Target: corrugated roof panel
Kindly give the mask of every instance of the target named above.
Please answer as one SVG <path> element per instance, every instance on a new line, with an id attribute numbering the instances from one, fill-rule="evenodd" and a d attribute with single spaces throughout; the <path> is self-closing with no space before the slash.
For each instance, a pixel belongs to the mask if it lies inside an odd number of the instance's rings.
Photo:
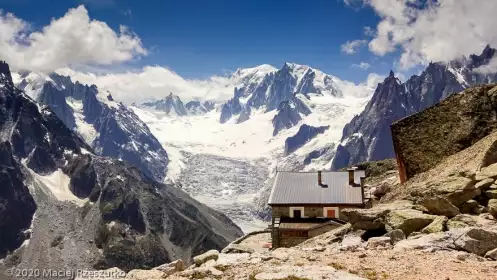
<path id="1" fill-rule="evenodd" d="M 362 197 L 361 188 L 349 186 L 348 181 L 348 172 L 322 172 L 322 183 L 328 185 L 327 189 L 318 185 L 318 172 L 278 172 L 276 176 L 271 194 L 269 200 L 268 204 L 362 204 Z M 365 176 L 365 172 L 361 170 L 357 170 L 354 174 L 354 179 L 355 183 L 360 184 L 360 178 Z"/>

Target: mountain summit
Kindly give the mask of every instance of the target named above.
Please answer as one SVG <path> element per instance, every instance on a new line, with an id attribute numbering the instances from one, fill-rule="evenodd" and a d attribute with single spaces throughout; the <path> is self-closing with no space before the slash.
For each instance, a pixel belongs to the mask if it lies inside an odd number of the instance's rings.
<path id="1" fill-rule="evenodd" d="M 421 74 L 412 76 L 404 84 L 397 79 L 392 70 L 383 83 L 379 84 L 372 97 L 361 114 L 354 117 L 344 128 L 341 143 L 337 148 L 337 152 L 332 164 L 332 169 L 338 169 L 364 161 L 375 161 L 394 157 L 394 153 L 390 127 L 393 122 L 425 109 L 443 100 L 453 94 L 462 91 L 469 86 L 495 82 L 497 81 L 497 72 L 483 73 L 478 68 L 488 64 L 495 54 L 496 50 L 487 46 L 480 55 L 472 55 L 468 58 L 463 58 L 445 63 L 440 62 L 430 63 Z"/>

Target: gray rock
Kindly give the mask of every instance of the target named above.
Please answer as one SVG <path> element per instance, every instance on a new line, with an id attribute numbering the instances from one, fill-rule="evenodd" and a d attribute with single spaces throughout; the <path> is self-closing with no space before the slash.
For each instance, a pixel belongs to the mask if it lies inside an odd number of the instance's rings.
<path id="1" fill-rule="evenodd" d="M 196 265 L 199 266 L 206 262 L 210 260 L 217 260 L 219 257 L 219 251 L 215 250 L 210 250 L 200 255 L 194 257 L 193 260 Z"/>
<path id="2" fill-rule="evenodd" d="M 441 215 L 449 217 L 453 217 L 459 214 L 460 213 L 459 209 L 446 199 L 447 198 L 441 197 L 429 197 L 424 199 L 422 203 L 424 207 L 426 207 L 427 210 L 430 214 Z"/>
<path id="3" fill-rule="evenodd" d="M 390 231 L 397 229 L 401 229 L 407 236 L 413 232 L 418 231 L 430 224 L 436 217 L 436 216 L 425 214 L 419 211 L 411 209 L 407 209 L 403 210 L 394 210 L 387 214 L 385 220 L 387 230 Z"/>
<path id="4" fill-rule="evenodd" d="M 475 254 L 480 256 L 484 256 L 488 252 L 497 248 L 497 232 L 488 230 L 481 228 L 470 228 L 455 241 L 455 245 L 459 248 L 464 250 Z"/>
<path id="5" fill-rule="evenodd" d="M 252 248 L 238 244 L 234 244 L 232 243 L 222 250 L 221 252 L 225 254 L 236 253 L 250 253 L 250 254 L 255 252 L 256 251 Z"/>
<path id="6" fill-rule="evenodd" d="M 354 229 L 363 229 L 368 230 L 381 228 L 385 227 L 384 226 L 383 218 L 392 210 L 377 207 L 376 208 L 366 209 L 355 209 L 351 208 L 342 210 L 342 214 L 346 216 L 349 223 L 351 223 Z"/>
<path id="7" fill-rule="evenodd" d="M 339 249 L 344 251 L 351 250 L 355 250 L 359 248 L 364 247 L 364 243 L 360 236 L 348 235 L 349 236 L 345 236 L 340 245 Z"/>
<path id="8" fill-rule="evenodd" d="M 390 231 L 383 236 L 390 237 L 391 242 L 393 245 L 402 240 L 406 239 L 406 237 L 403 231 L 399 229 L 395 229 L 397 230 Z"/>
<path id="9" fill-rule="evenodd" d="M 477 217 L 471 215 L 465 214 L 459 214 L 453 218 L 448 221 L 446 225 L 448 230 L 452 230 L 453 229 L 469 227 L 476 226 L 478 225 Z"/>

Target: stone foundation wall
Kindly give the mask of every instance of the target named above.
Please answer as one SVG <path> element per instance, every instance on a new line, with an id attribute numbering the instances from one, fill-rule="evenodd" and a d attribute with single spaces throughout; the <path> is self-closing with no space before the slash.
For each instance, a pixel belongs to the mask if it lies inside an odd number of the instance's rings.
<path id="1" fill-rule="evenodd" d="M 463 94 L 455 94 L 442 102 L 423 111 L 403 119 L 391 125 L 392 135 L 399 171 L 400 179 L 402 183 L 415 175 L 430 169 L 447 157 L 456 153 L 472 145 L 489 134 L 497 128 L 497 86 L 493 85 L 478 86 L 467 89 Z"/>

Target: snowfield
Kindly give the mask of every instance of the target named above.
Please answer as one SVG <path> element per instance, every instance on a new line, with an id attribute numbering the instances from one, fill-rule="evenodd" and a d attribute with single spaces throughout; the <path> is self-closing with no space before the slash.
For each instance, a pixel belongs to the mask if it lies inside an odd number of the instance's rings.
<path id="1" fill-rule="evenodd" d="M 336 148 L 340 141 L 344 125 L 351 120 L 354 115 L 360 113 L 370 97 L 357 97 L 353 96 L 337 97 L 326 95 L 310 94 L 310 100 L 304 101 L 313 113 L 306 117 L 296 126 L 281 132 L 277 136 L 272 135 L 273 127 L 271 122 L 276 112 L 253 111 L 248 121 L 239 124 L 235 123 L 236 117 L 224 124 L 219 123 L 220 110 L 214 110 L 202 116 L 169 116 L 163 112 L 131 106 L 131 108 L 140 119 L 148 125 L 151 131 L 168 152 L 170 160 L 166 181 L 173 181 L 196 199 L 228 215 L 246 232 L 267 227 L 260 212 L 269 189 L 270 181 L 276 170 L 310 170 L 329 168 Z M 316 126 L 331 126 L 324 133 L 313 139 L 288 156 L 284 155 L 285 140 L 297 132 L 301 124 Z M 320 149 L 326 150 L 321 156 L 304 165 L 304 160 L 310 153 Z"/>

